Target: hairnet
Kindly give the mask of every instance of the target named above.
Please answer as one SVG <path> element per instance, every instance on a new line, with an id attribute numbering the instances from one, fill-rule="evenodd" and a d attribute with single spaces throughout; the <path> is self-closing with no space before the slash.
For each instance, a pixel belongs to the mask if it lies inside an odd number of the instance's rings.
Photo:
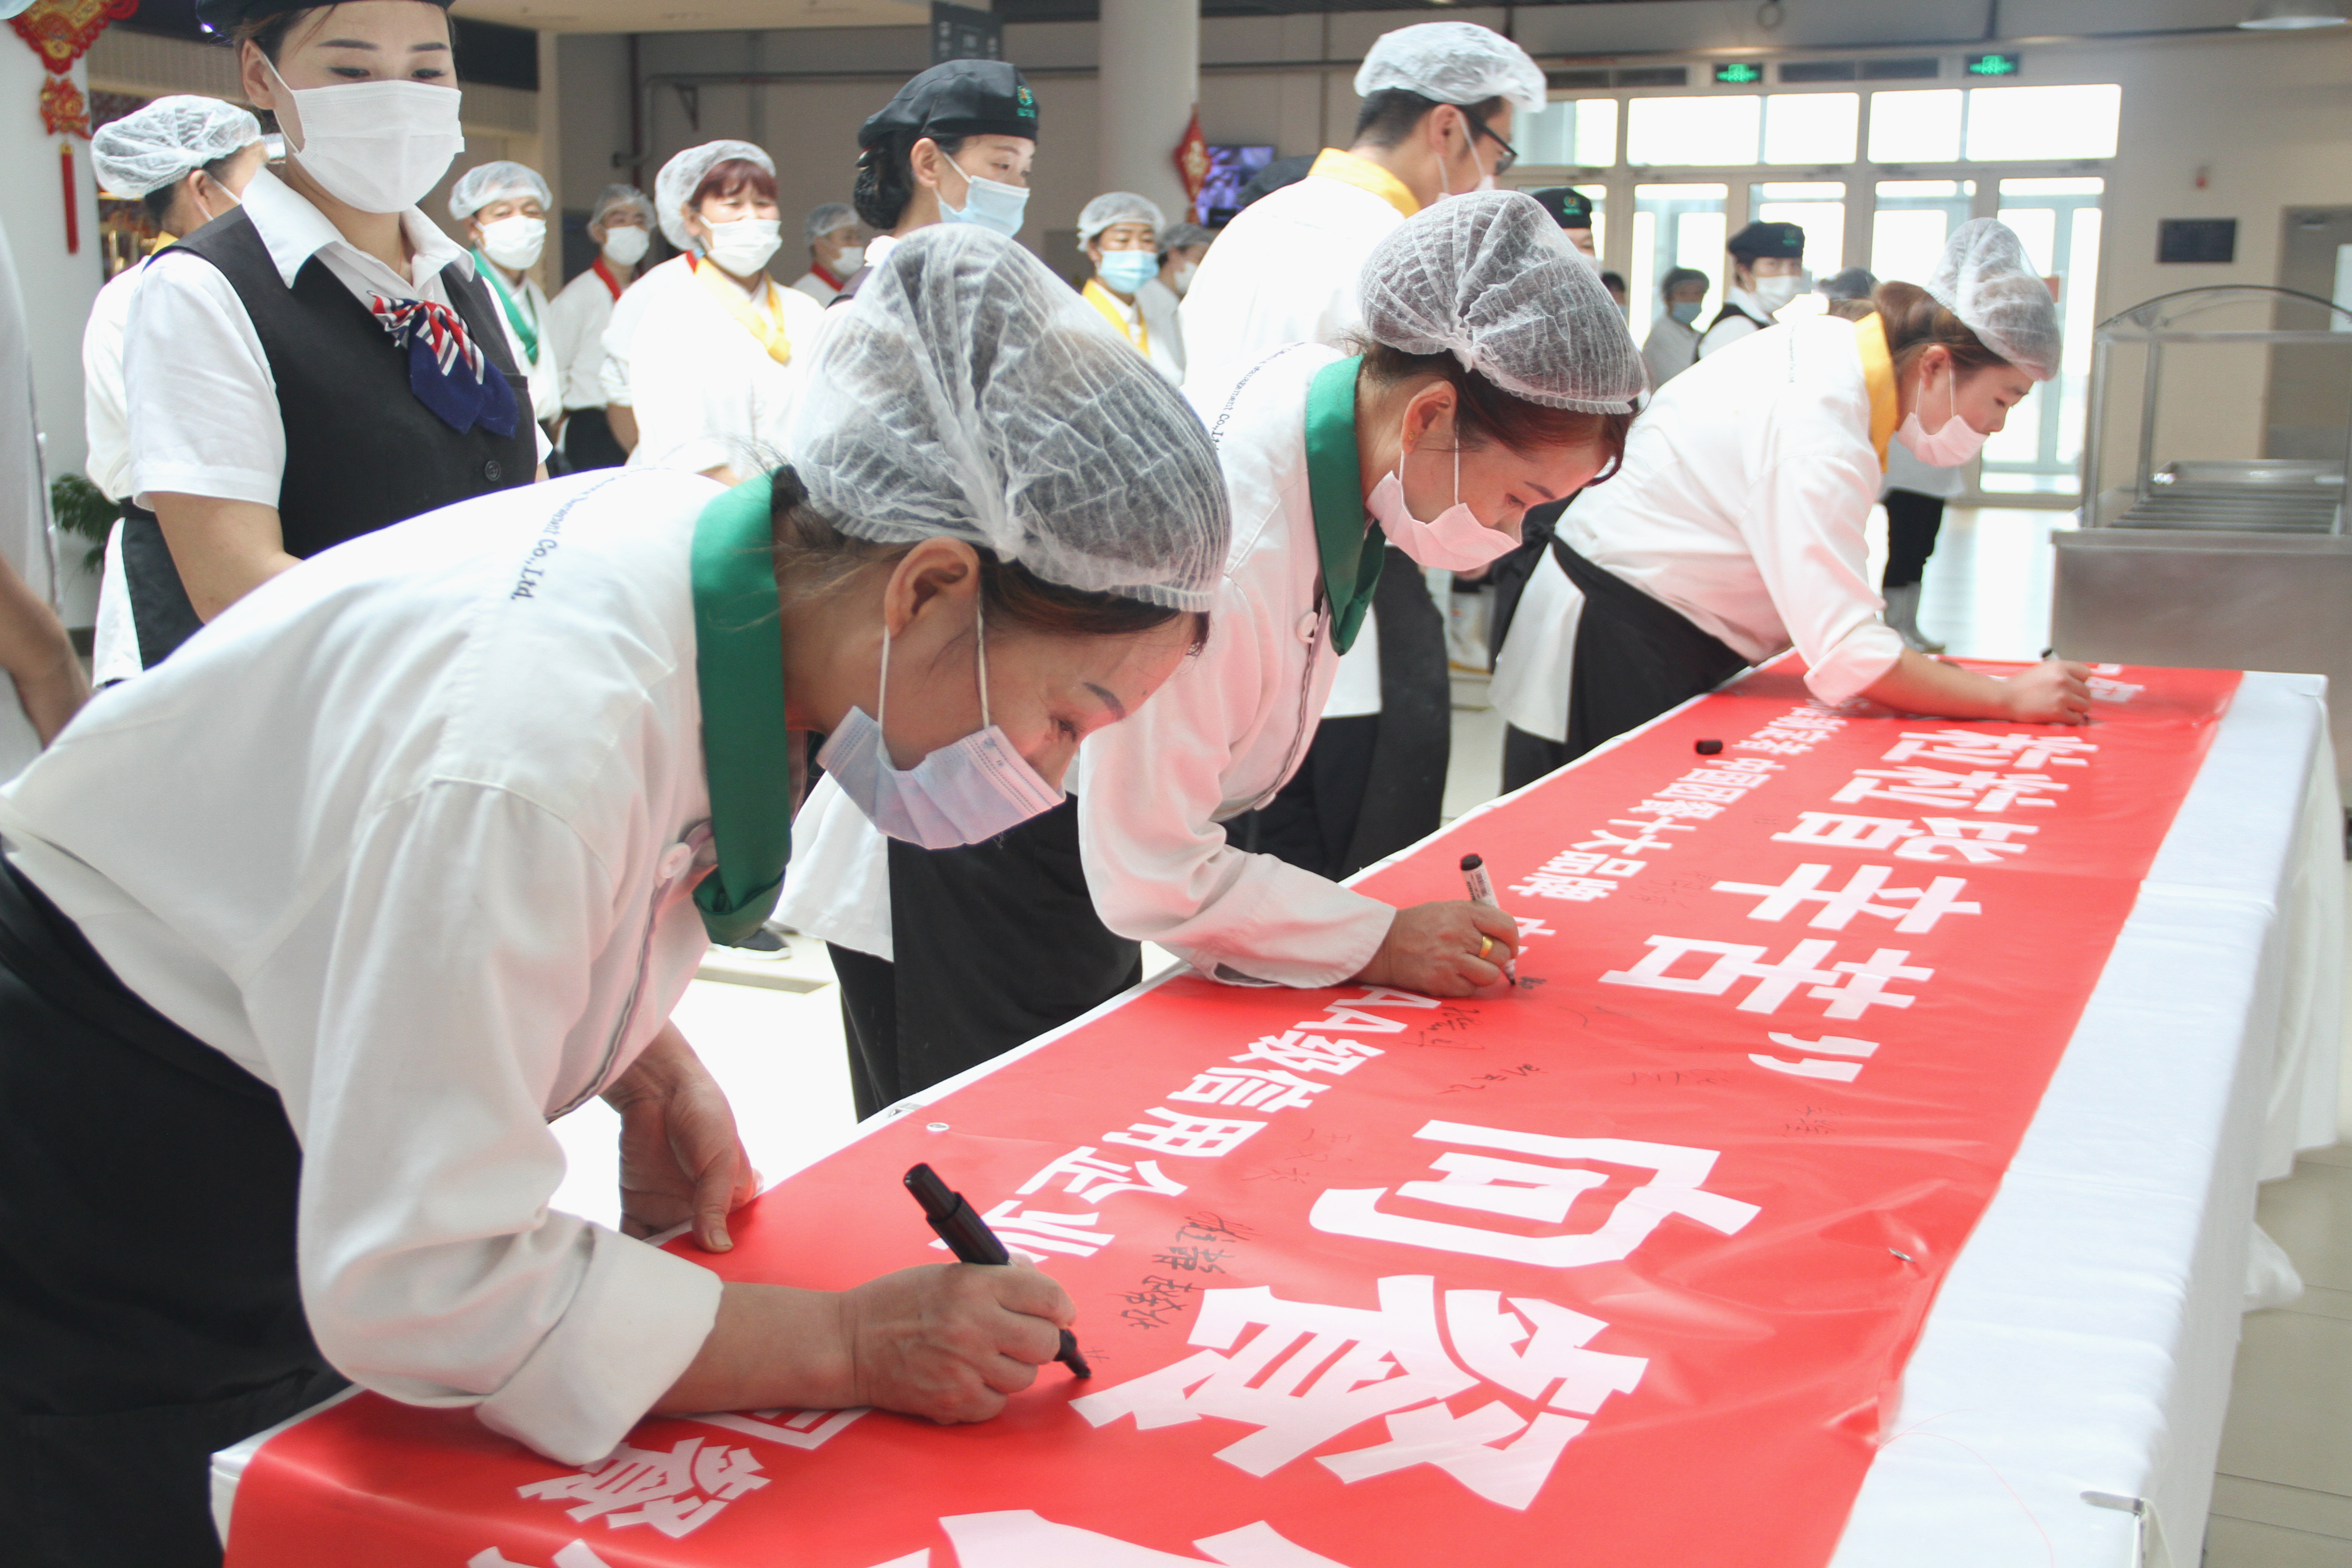
<path id="1" fill-rule="evenodd" d="M 1853 267 L 1843 269 L 1820 280 L 1817 290 L 1831 300 L 1857 300 L 1869 299 L 1874 294 L 1878 280 L 1865 267 Z"/>
<path id="2" fill-rule="evenodd" d="M 1979 218 L 1965 224 L 1952 233 L 1936 271 L 1924 287 L 1928 294 L 1959 318 L 1989 349 L 2039 381 L 2050 381 L 2060 366 L 2061 331 L 2055 302 L 2014 231 L 1996 219 Z"/>
<path id="3" fill-rule="evenodd" d="M 1625 412 L 1646 385 L 1644 369 L 1621 312 L 1592 268 L 1539 205 L 1520 192 L 1483 192 L 1458 195 L 1428 207 L 1391 231 L 1367 259 L 1359 280 L 1366 330 L 1375 341 L 1414 355 L 1444 352 L 1508 393 L 1546 406 L 1591 412 Z"/>
<path id="4" fill-rule="evenodd" d="M 719 140 L 682 150 L 663 165 L 656 177 L 655 197 L 657 220 L 665 237 L 680 251 L 696 251 L 698 247 L 684 223 L 683 209 L 711 169 L 720 163 L 740 158 L 755 163 L 772 176 L 775 168 L 769 155 L 755 144 L 733 140 Z"/>
<path id="5" fill-rule="evenodd" d="M 1077 220 L 1077 241 L 1082 247 L 1097 238 L 1108 227 L 1122 222 L 1144 222 L 1151 226 L 1155 238 L 1165 226 L 1165 217 L 1160 208 L 1149 198 L 1133 193 L 1113 192 L 1098 195 L 1087 204 Z"/>
<path id="6" fill-rule="evenodd" d="M 1684 284 L 1696 282 L 1705 287 L 1711 287 L 1711 282 L 1706 274 L 1696 268 L 1677 266 L 1668 270 L 1662 279 L 1659 286 L 1662 298 Z"/>
<path id="7" fill-rule="evenodd" d="M 552 195 L 544 179 L 535 171 L 519 163 L 505 160 L 489 162 L 468 170 L 453 184 L 447 205 L 452 217 L 462 222 L 493 202 L 509 197 L 536 196 L 544 210 L 553 208 Z"/>
<path id="8" fill-rule="evenodd" d="M 1213 231 L 1198 224 L 1184 222 L 1167 226 L 1160 232 L 1160 247 L 1163 250 L 1183 247 L 1206 247 L 1213 243 L 1215 236 Z"/>
<path id="9" fill-rule="evenodd" d="M 854 208 L 847 204 L 831 203 L 822 205 L 811 210 L 804 220 L 803 243 L 813 246 L 816 240 L 839 229 L 855 225 L 858 221 Z"/>
<path id="10" fill-rule="evenodd" d="M 1549 96 L 1546 75 L 1518 46 L 1488 27 L 1467 21 L 1415 24 L 1383 35 L 1374 41 L 1356 77 L 1353 88 L 1360 99 L 1384 89 L 1404 89 L 1441 103 L 1465 106 L 1498 96 L 1508 100 L 1521 116 L 1540 112 Z"/>
<path id="11" fill-rule="evenodd" d="M 100 127 L 91 137 L 92 160 L 101 189 L 121 199 L 138 199 L 261 140 L 261 131 L 254 114 L 218 99 L 178 94 L 156 100 L 131 114 Z"/>
<path id="12" fill-rule="evenodd" d="M 792 416 L 786 447 L 817 511 L 853 536 L 894 543 L 942 535 L 966 540 L 1055 583 L 1184 610 L 1206 609 L 1222 571 L 1231 528 L 1225 490 L 1214 450 L 1191 405 L 1087 303 L 1016 242 L 973 225 L 926 226 L 896 245 L 828 329 Z"/>
<path id="13" fill-rule="evenodd" d="M 605 185 L 593 207 L 589 222 L 591 226 L 602 226 L 611 213 L 625 207 L 636 211 L 649 226 L 656 221 L 652 200 L 633 185 L 616 183 Z"/>

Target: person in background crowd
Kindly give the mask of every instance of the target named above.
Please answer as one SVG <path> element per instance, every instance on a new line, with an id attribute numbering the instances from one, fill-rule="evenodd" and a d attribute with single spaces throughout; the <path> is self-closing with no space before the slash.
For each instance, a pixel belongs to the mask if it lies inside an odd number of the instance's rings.
<path id="1" fill-rule="evenodd" d="M 810 268 L 791 285 L 820 304 L 828 305 L 839 293 L 845 282 L 863 266 L 865 251 L 855 209 L 846 204 L 831 203 L 812 209 L 804 222 L 804 239 L 809 256 Z"/>
<path id="2" fill-rule="evenodd" d="M 1113 192 L 1094 197 L 1080 213 L 1076 232 L 1079 247 L 1090 262 L 1094 274 L 1082 288 L 1082 297 L 1173 384 L 1181 384 L 1184 374 L 1180 325 L 1172 321 L 1156 331 L 1146 318 L 1139 296 L 1156 282 L 1160 265 L 1158 237 L 1165 220 L 1159 206 L 1147 198 L 1131 193 Z M 1170 342 L 1171 331 L 1179 341 Z"/>
<path id="3" fill-rule="evenodd" d="M 158 236 L 159 251 L 234 207 L 265 157 L 258 121 L 245 110 L 215 98 L 176 94 L 158 100 L 94 132 L 90 154 L 100 189 L 119 198 L 140 200 Z M 123 363 L 124 335 L 133 299 L 152 262 L 152 253 L 110 279 L 95 298 L 82 341 L 88 478 L 109 500 L 120 505 L 130 497 L 130 434 Z M 93 646 L 92 681 L 100 688 L 138 673 L 141 667 L 121 562 L 121 524 L 118 521 L 107 538 Z"/>
<path id="4" fill-rule="evenodd" d="M 57 552 L 33 400 L 33 376 L 27 324 L 12 253 L 4 231 L 0 231 L 0 476 L 15 476 L 0 480 L 0 665 L 15 686 L 15 710 L 0 705 L 0 779 L 15 774 L 58 734 L 90 694 L 89 679 L 56 609 Z M 25 1529 L 21 1521 L 11 1528 L 20 1540 Z"/>
<path id="5" fill-rule="evenodd" d="M 1576 249 L 1588 258 L 1597 259 L 1598 252 L 1594 236 L 1591 204 L 1588 197 L 1570 187 L 1556 186 L 1534 190 L 1527 193 L 1553 217 Z"/>
<path id="6" fill-rule="evenodd" d="M 1678 267 L 1668 270 L 1660 286 L 1661 307 L 1643 342 L 1643 356 L 1654 392 L 1696 363 L 1702 334 L 1695 326 L 1711 283 L 1706 275 L 1696 269 Z"/>
<path id="7" fill-rule="evenodd" d="M 657 174 L 654 202 L 665 235 L 685 253 L 677 270 L 667 265 L 649 275 L 625 358 L 639 439 L 629 465 L 682 468 L 731 483 L 782 460 L 784 431 L 824 323 L 824 308 L 796 289 L 780 288 L 764 269 L 780 246 L 773 164 L 765 152 L 744 142 L 717 142 L 680 153 Z"/>
<path id="8" fill-rule="evenodd" d="M 527 373 L 532 417 L 552 437 L 562 416 L 564 373 L 547 330 L 548 297 L 530 273 L 544 253 L 552 195 L 543 178 L 535 171 L 512 161 L 497 161 L 468 169 L 454 184 L 447 203 L 451 217 L 464 224 L 478 273 L 489 286 L 499 304 L 513 360 Z"/>
<path id="9" fill-rule="evenodd" d="M 1726 244 L 1731 276 L 1722 308 L 1700 341 L 1697 356 L 1705 358 L 1773 324 L 1776 314 L 1802 290 L 1804 233 L 1800 225 L 1760 221 L 1748 224 Z"/>
<path id="10" fill-rule="evenodd" d="M 1137 300 L 1145 326 L 1160 346 L 1159 351 L 1175 363 L 1181 381 L 1188 362 L 1182 340 L 1180 310 L 1182 297 L 1191 285 L 1200 259 L 1214 238 L 1211 231 L 1194 223 L 1179 223 L 1161 229 L 1159 273 L 1138 291 Z"/>
<path id="11" fill-rule="evenodd" d="M 415 205 L 440 179 L 463 142 L 446 11 L 436 0 L 362 0 L 320 8 L 277 0 L 198 0 L 202 19 L 234 37 L 244 99 L 278 115 L 289 152 L 281 171 L 255 173 L 237 208 L 155 258 L 134 299 L 125 342 L 133 492 L 121 549 L 142 663 L 149 668 L 259 584 L 327 547 L 460 499 L 531 481 L 548 451 L 494 301 L 470 257 Z"/>
<path id="12" fill-rule="evenodd" d="M 650 200 L 631 185 L 616 184 L 605 186 L 592 211 L 585 231 L 599 249 L 589 269 L 572 279 L 552 299 L 546 314 L 547 332 L 562 375 L 564 408 L 557 442 L 567 465 L 572 471 L 621 466 L 636 439 L 633 409 L 609 407 L 604 383 L 604 334 L 650 246 L 653 208 Z"/>
<path id="13" fill-rule="evenodd" d="M 1862 320 L 1875 310 L 1874 296 L 1879 281 L 1866 268 L 1855 267 L 1843 269 L 1820 280 L 1816 289 L 1827 302 L 1827 313 L 1853 321 Z"/>
<path id="14" fill-rule="evenodd" d="M 1016 238 L 1024 223 L 1039 125 L 1036 97 L 1017 68 L 1003 61 L 961 59 L 937 65 L 909 79 L 888 103 L 861 124 L 853 201 L 858 217 L 877 235 L 864 247 L 865 268 L 878 266 L 899 237 L 938 223 L 974 224 Z M 857 278 L 845 280 L 843 298 L 855 295 Z"/>
<path id="15" fill-rule="evenodd" d="M 1599 274 L 1603 289 L 1622 312 L 1629 308 L 1630 300 L 1627 286 L 1622 275 L 1612 270 L 1605 270 Z"/>
<path id="16" fill-rule="evenodd" d="M 2053 659 L 2000 679 L 1925 658 L 1880 618 L 1881 601 L 1868 590 L 1866 531 L 1893 442 L 1941 467 L 1967 461 L 2034 384 L 2056 374 L 2062 340 L 2053 301 L 2014 232 L 1994 220 L 1979 218 L 1956 229 L 1927 289 L 1890 280 L 1876 291 L 1876 312 L 1858 322 L 1822 314 L 1778 325 L 1749 348 L 1706 359 L 1656 395 L 1635 425 L 1620 472 L 1567 509 L 1551 552 L 1532 577 L 1497 663 L 1491 700 L 1507 720 L 1504 788 L 1515 789 L 1791 646 L 1803 655 L 1807 687 L 1825 704 L 1863 696 L 1905 713 L 2035 723 L 2086 721 L 2088 668 Z"/>

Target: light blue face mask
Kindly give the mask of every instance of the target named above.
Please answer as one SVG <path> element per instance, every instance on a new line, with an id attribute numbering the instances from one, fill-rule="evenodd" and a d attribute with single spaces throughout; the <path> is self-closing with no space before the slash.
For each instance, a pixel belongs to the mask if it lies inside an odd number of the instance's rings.
<path id="1" fill-rule="evenodd" d="M 1158 258 L 1152 251 L 1106 251 L 1096 266 L 1097 275 L 1106 287 L 1118 293 L 1131 295 L 1158 275 Z"/>
<path id="2" fill-rule="evenodd" d="M 959 207 L 950 205 L 942 192 L 940 204 L 944 222 L 969 223 L 987 227 L 1008 237 L 1017 237 L 1022 224 L 1029 192 L 1024 188 L 967 174 L 958 166 L 956 171 L 965 178 L 968 187 L 966 206 Z"/>
<path id="3" fill-rule="evenodd" d="M 1668 305 L 1667 310 L 1675 321 L 1686 325 L 1695 321 L 1703 308 L 1703 301 L 1677 301 Z"/>
<path id="4" fill-rule="evenodd" d="M 890 636 L 885 627 L 878 702 L 883 719 L 854 708 L 819 752 L 818 762 L 877 828 L 890 837 L 932 850 L 981 843 L 1061 804 L 1063 792 L 1041 778 L 990 718 L 983 617 L 976 622 L 982 729 L 928 754 L 912 769 L 899 770 L 891 763 L 885 742 Z"/>

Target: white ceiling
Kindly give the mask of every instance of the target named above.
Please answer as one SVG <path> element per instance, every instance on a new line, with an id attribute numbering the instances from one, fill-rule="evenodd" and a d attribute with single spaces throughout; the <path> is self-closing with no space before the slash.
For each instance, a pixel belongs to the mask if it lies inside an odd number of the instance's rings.
<path id="1" fill-rule="evenodd" d="M 465 0 L 463 14 L 469 17 L 558 32 L 640 32 L 843 26 L 895 26 L 928 25 L 928 0 Z"/>

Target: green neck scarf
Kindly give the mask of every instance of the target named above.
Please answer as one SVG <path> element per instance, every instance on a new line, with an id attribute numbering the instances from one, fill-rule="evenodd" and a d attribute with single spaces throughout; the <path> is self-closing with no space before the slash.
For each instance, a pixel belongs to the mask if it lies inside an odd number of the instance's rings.
<path id="1" fill-rule="evenodd" d="M 517 368 L 527 372 L 539 360 L 539 333 L 537 326 L 507 287 L 499 270 L 479 248 L 472 250 L 478 274 L 486 279 L 500 304 L 522 347 L 526 363 Z"/>
<path id="2" fill-rule="evenodd" d="M 772 479 L 764 477 L 739 485 L 707 505 L 696 522 L 691 563 L 703 752 L 709 789 L 716 868 L 698 884 L 694 896 L 708 932 L 717 942 L 736 945 L 757 931 L 777 903 L 790 855 L 793 802 L 792 738 L 787 730 L 778 586 L 774 576 L 770 522 Z"/>
<path id="3" fill-rule="evenodd" d="M 1379 531 L 1370 528 L 1360 486 L 1355 414 L 1355 387 L 1362 357 L 1355 356 L 1334 363 L 1317 374 L 1309 388 L 1306 409 L 1305 434 L 1310 499 L 1325 594 L 1331 607 L 1334 648 L 1343 655 L 1352 647 L 1370 604 L 1384 560 L 1384 542 Z"/>

